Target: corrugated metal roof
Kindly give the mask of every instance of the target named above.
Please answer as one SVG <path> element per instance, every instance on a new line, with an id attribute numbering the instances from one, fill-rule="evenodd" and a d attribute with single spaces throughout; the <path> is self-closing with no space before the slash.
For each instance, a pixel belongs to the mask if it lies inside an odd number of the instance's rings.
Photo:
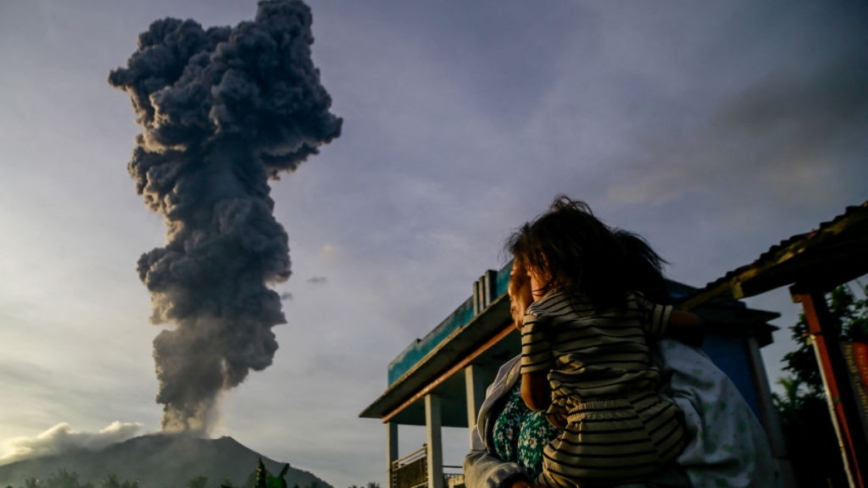
<path id="1" fill-rule="evenodd" d="M 868 200 L 859 205 L 847 207 L 844 213 L 835 217 L 831 220 L 820 223 L 817 228 L 809 232 L 793 235 L 772 246 L 751 263 L 732 270 L 693 293 L 686 302 L 693 306 L 701 296 L 706 301 L 727 294 L 726 298 L 742 298 L 737 290 L 731 290 L 738 285 L 739 281 L 750 279 L 763 272 L 765 268 L 790 260 L 811 248 L 815 241 L 821 241 L 830 236 L 838 234 L 848 229 L 850 225 L 868 220 Z"/>

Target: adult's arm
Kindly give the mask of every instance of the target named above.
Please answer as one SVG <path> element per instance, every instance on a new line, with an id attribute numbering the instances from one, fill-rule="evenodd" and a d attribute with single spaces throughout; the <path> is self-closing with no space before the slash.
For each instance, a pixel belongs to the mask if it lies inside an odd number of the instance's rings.
<path id="1" fill-rule="evenodd" d="M 763 428 L 731 379 L 722 371 L 700 350 L 669 339 L 663 339 L 657 345 L 654 352 L 665 381 L 661 393 L 675 402 L 683 413 L 687 430 L 691 434 L 689 442 L 676 461 L 694 486 L 727 486 L 735 488 L 762 488 L 775 486 L 775 463 Z"/>
<path id="2" fill-rule="evenodd" d="M 531 486 L 531 481 L 521 467 L 516 463 L 502 461 L 498 458 L 488 453 L 483 444 L 477 429 L 471 429 L 471 449 L 464 459 L 463 468 L 466 488 L 521 488 L 521 486 L 513 486 L 517 483 Z"/>

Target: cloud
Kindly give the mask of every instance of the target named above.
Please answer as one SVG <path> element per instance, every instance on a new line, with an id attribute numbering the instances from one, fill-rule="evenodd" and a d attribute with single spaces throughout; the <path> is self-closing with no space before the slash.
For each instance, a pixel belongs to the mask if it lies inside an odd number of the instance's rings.
<path id="1" fill-rule="evenodd" d="M 328 243 L 323 245 L 320 251 L 320 256 L 323 258 L 330 258 L 338 249 L 337 245 L 329 244 Z"/>
<path id="2" fill-rule="evenodd" d="M 314 285 L 323 285 L 327 283 L 328 282 L 327 277 L 323 276 L 315 276 L 308 279 L 307 283 Z"/>
<path id="3" fill-rule="evenodd" d="M 141 433 L 144 427 L 142 423 L 124 423 L 115 421 L 97 433 L 76 431 L 66 422 L 59 423 L 35 437 L 18 437 L 7 440 L 4 444 L 4 449 L 0 458 L 0 464 L 6 464 L 38 457 L 61 454 L 75 449 L 99 450 L 116 443 L 122 442 L 136 436 Z"/>
<path id="4" fill-rule="evenodd" d="M 723 187 L 731 187 L 733 191 L 768 194 L 784 203 L 822 203 L 840 193 L 860 175 L 864 176 L 865 133 L 868 129 L 868 73 L 865 55 L 854 51 L 845 51 L 830 59 L 818 69 L 807 71 L 785 66 L 775 68 L 737 92 L 723 99 L 703 122 L 681 134 L 654 134 L 647 138 L 642 152 L 630 169 L 632 176 L 610 187 L 608 197 L 622 203 L 660 203 Z M 640 166 L 653 169 L 641 171 Z"/>

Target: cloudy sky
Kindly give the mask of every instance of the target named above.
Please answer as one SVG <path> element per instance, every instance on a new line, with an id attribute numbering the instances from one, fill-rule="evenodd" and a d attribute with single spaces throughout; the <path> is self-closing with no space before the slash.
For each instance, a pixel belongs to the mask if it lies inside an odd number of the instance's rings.
<path id="1" fill-rule="evenodd" d="M 597 2 L 309 0 L 314 16 L 313 57 L 343 125 L 342 136 L 272 186 L 276 217 L 289 233 L 293 276 L 278 286 L 288 323 L 275 329 L 280 346 L 272 366 L 226 394 L 214 435 L 229 435 L 270 457 L 313 472 L 339 488 L 368 481 L 385 482 L 384 426 L 356 415 L 386 388 L 386 365 L 412 341 L 426 333 L 470 294 L 472 282 L 486 270 L 504 265 L 498 250 L 511 229 L 541 212 L 557 192 L 586 200 L 607 223 L 642 233 L 670 263 L 670 277 L 700 286 L 753 259 L 775 242 L 815 226 L 868 199 L 868 7 L 861 1 Z M 160 428 L 151 342 L 161 327 L 149 324 L 150 297 L 134 271 L 138 257 L 166 240 L 162 218 L 145 209 L 126 170 L 137 132 L 128 95 L 107 85 L 107 76 L 136 50 L 136 35 L 163 17 L 192 18 L 205 25 L 234 25 L 255 15 L 256 2 L 239 0 L 0 0 L 0 423 L 1 457 L 76 443 L 93 446 Z M 750 305 L 783 313 L 775 344 L 763 351 L 772 377 L 779 376 L 779 357 L 792 346 L 785 329 L 799 312 L 782 289 L 748 301 Z M 461 464 L 466 432 L 447 431 L 446 464 Z M 401 429 L 401 452 L 413 451 L 424 442 L 420 429 Z"/>

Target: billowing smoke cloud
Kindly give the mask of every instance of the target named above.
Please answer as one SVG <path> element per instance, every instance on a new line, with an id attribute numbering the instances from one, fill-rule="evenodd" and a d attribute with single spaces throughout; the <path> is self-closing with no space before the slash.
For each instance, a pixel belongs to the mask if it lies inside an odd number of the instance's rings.
<path id="1" fill-rule="evenodd" d="M 40 434 L 35 437 L 21 437 L 9 439 L 3 446 L 4 451 L 0 455 L 0 464 L 6 464 L 32 458 L 60 454 L 77 449 L 99 450 L 115 443 L 122 442 L 138 435 L 143 429 L 143 425 L 139 423 L 123 423 L 115 421 L 97 433 L 76 431 L 67 423 L 60 423 Z"/>
<path id="2" fill-rule="evenodd" d="M 108 83 L 129 93 L 142 130 L 128 168 L 147 207 L 165 217 L 168 244 L 144 254 L 138 261 L 138 274 L 152 295 L 152 323 L 175 323 L 177 328 L 160 332 L 153 344 L 159 388 L 156 402 L 164 404 L 162 427 L 169 431 L 207 431 L 219 394 L 241 383 L 251 369 L 262 370 L 270 365 L 278 345 L 271 327 L 285 322 L 280 296 L 266 285 L 287 280 L 291 276 L 287 234 L 274 217 L 268 179 L 277 179 L 281 171 L 292 171 L 320 146 L 340 135 L 342 120 L 329 112 L 331 100 L 311 59 L 311 12 L 303 2 L 290 0 L 261 0 L 255 20 L 235 26 L 204 29 L 192 20 L 163 19 L 155 22 L 138 38 L 138 48 L 125 67 L 112 71 Z"/>

